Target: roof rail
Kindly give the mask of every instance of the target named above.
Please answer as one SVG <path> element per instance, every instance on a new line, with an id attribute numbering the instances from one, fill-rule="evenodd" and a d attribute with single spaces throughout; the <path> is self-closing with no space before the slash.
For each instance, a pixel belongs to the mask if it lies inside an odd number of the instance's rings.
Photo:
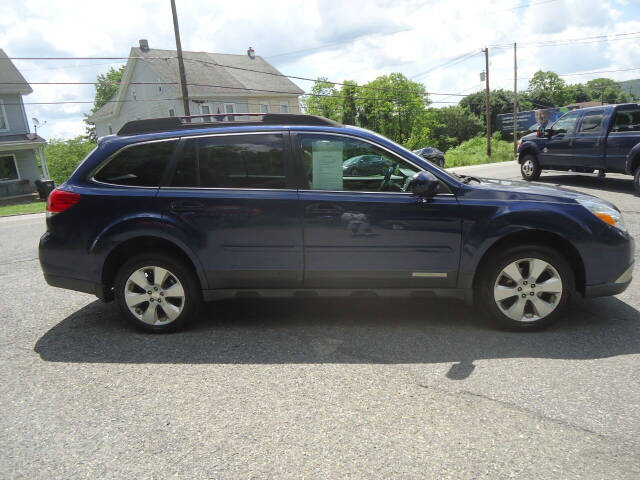
<path id="1" fill-rule="evenodd" d="M 339 123 L 321 116 L 297 114 L 249 113 L 223 113 L 218 114 L 196 115 L 177 117 L 169 117 L 130 121 L 124 124 L 117 133 L 118 136 L 187 129 L 198 129 L 210 127 L 225 127 L 251 125 L 295 125 L 318 126 L 331 126 L 338 127 L 343 125 Z M 249 117 L 251 120 L 235 120 L 235 117 Z M 194 119 L 201 119 L 201 121 L 193 122 Z M 228 120 L 233 116 L 234 120 Z"/>

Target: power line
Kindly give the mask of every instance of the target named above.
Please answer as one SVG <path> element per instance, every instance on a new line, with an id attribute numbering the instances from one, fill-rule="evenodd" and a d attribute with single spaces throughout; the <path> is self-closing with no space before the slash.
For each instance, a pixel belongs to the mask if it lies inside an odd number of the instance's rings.
<path id="1" fill-rule="evenodd" d="M 531 7 L 535 6 L 554 2 L 559 0 L 543 0 L 536 3 L 531 2 L 514 7 L 487 12 L 487 14 L 493 14 L 502 12 L 506 11 L 510 11 L 517 10 L 523 8 Z"/>
<path id="2" fill-rule="evenodd" d="M 425 77 L 438 70 L 456 65 L 473 57 L 481 53 L 481 51 L 474 50 L 469 52 L 459 55 L 450 59 L 443 63 L 431 68 L 430 69 L 412 76 L 411 79 L 416 79 L 419 77 Z"/>
<path id="3" fill-rule="evenodd" d="M 464 95 L 455 93 L 433 92 L 416 91 L 412 90 L 395 89 L 390 87 L 371 87 L 364 85 L 360 86 L 347 84 L 341 84 L 358 88 L 369 88 L 376 90 L 388 91 L 394 93 L 405 93 L 452 96 L 466 96 Z M 296 92 L 276 90 L 257 89 L 253 88 L 220 85 L 193 83 L 187 83 L 186 86 L 192 86 L 216 88 L 223 88 L 247 91 L 254 91 L 270 93 L 279 93 L 295 95 Z M 102 83 L 113 85 L 179 85 L 179 82 L 129 82 L 103 81 Z M 94 85 L 98 82 L 73 82 L 69 81 L 49 82 L 29 81 L 29 85 Z M 0 85 L 22 85 L 24 82 L 0 82 Z M 321 83 L 338 84 L 340 82 L 329 82 L 320 81 Z M 311 93 L 304 93 L 301 95 L 311 95 Z"/>
<path id="4" fill-rule="evenodd" d="M 610 34 L 586 37 L 567 39 L 558 39 L 533 42 L 518 42 L 518 45 L 529 46 L 560 46 L 574 44 L 591 43 L 595 43 L 611 41 L 635 39 L 640 33 L 640 31 L 631 32 L 618 34 Z M 490 45 L 490 47 L 497 49 L 510 49 L 513 45 L 505 43 L 503 44 L 498 44 Z"/>

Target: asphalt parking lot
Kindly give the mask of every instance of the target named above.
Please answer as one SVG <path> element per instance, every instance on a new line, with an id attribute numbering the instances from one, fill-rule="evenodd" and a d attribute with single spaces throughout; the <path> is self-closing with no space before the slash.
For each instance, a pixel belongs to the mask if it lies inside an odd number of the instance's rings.
<path id="1" fill-rule="evenodd" d="M 368 299 L 320 300 L 234 300 L 210 306 L 188 331 L 164 336 L 141 334 L 119 321 L 113 304 L 104 304 L 88 295 L 51 288 L 44 282 L 37 259 L 37 242 L 44 229 L 44 219 L 38 215 L 0 219 L 0 368 L 2 380 L 0 395 L 0 477 L 5 478 L 466 478 L 591 478 L 640 479 L 640 268 L 636 266 L 634 282 L 626 292 L 616 297 L 574 302 L 565 319 L 547 331 L 526 334 L 498 331 L 483 322 L 473 309 L 452 301 Z M 541 182 L 591 193 L 616 203 L 624 213 L 628 227 L 640 245 L 640 197 L 634 196 L 631 178 L 615 175 L 604 178 L 543 172 Z M 479 177 L 520 178 L 513 162 L 498 166 L 476 167 L 465 172 Z"/>

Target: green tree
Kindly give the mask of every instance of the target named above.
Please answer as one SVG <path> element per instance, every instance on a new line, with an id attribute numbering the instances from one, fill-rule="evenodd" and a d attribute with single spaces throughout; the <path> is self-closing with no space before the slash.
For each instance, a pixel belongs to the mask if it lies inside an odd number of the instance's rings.
<path id="1" fill-rule="evenodd" d="M 117 69 L 111 67 L 106 73 L 97 75 L 97 80 L 94 86 L 95 90 L 94 105 L 90 113 L 94 113 L 116 95 L 126 65 L 123 65 Z M 96 141 L 95 125 L 87 119 L 89 115 L 85 114 L 86 132 L 88 138 L 93 141 Z"/>
<path id="2" fill-rule="evenodd" d="M 397 142 L 403 144 L 415 133 L 415 129 L 422 125 L 429 100 L 422 84 L 410 80 L 400 73 L 391 73 L 391 74 L 379 77 L 363 86 L 359 89 L 357 104 L 359 125 L 382 134 Z"/>
<path id="3" fill-rule="evenodd" d="M 583 84 L 571 84 L 567 86 L 568 103 L 574 103 L 587 102 L 593 100 L 592 95 L 588 88 Z"/>
<path id="4" fill-rule="evenodd" d="M 429 133 L 432 143 L 412 146 L 409 148 L 418 148 L 428 146 L 432 146 L 444 151 L 476 136 L 484 130 L 484 126 L 480 118 L 471 112 L 467 106 L 449 106 L 441 108 L 429 108 L 425 117 L 424 126 Z"/>
<path id="5" fill-rule="evenodd" d="M 497 89 L 490 92 L 491 119 L 492 131 L 496 131 L 499 128 L 498 115 L 513 112 L 513 92 L 505 89 Z M 479 117 L 483 126 L 483 131 L 486 131 L 486 95 L 484 91 L 480 91 L 471 94 L 465 97 L 460 101 L 459 105 L 468 108 L 475 116 Z M 527 96 L 519 92 L 518 101 L 518 111 L 532 110 L 533 107 Z"/>
<path id="6" fill-rule="evenodd" d="M 96 145 L 94 141 L 88 139 L 81 136 L 69 140 L 51 139 L 45 148 L 45 154 L 49 170 L 51 177 L 58 186 L 66 180 L 79 164 Z"/>
<path id="7" fill-rule="evenodd" d="M 316 81 L 309 95 L 304 96 L 301 101 L 306 112 L 311 115 L 318 115 L 340 122 L 342 117 L 341 110 L 341 99 L 340 93 L 333 84 L 328 82 L 326 77 L 319 77 Z"/>
<path id="8" fill-rule="evenodd" d="M 340 93 L 342 97 L 342 123 L 348 125 L 356 125 L 357 112 L 356 99 L 357 84 L 352 81 L 345 80 Z"/>
<path id="9" fill-rule="evenodd" d="M 604 103 L 620 103 L 629 102 L 631 99 L 630 95 L 621 89 L 621 84 L 611 79 L 605 78 L 590 79 L 586 84 L 586 88 L 590 93 L 593 100 L 601 101 Z"/>
<path id="10" fill-rule="evenodd" d="M 555 73 L 551 71 L 537 71 L 531 79 L 527 91 L 527 100 L 533 103 L 535 108 L 554 107 L 560 107 L 566 105 L 569 100 L 569 92 L 567 88 L 566 82 Z"/>

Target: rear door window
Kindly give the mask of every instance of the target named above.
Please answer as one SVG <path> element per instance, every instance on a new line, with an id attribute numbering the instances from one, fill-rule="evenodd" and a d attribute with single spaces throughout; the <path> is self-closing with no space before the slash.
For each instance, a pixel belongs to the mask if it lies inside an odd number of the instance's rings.
<path id="1" fill-rule="evenodd" d="M 599 133 L 601 130 L 602 123 L 604 115 L 604 110 L 597 110 L 595 111 L 590 111 L 585 113 L 583 117 L 579 131 L 582 133 Z"/>
<path id="2" fill-rule="evenodd" d="M 287 188 L 284 140 L 282 134 L 253 134 L 249 135 L 226 135 L 188 139 L 179 160 L 170 186 L 177 187 L 224 188 L 257 189 L 283 189 Z"/>
<path id="3" fill-rule="evenodd" d="M 93 176 L 96 181 L 115 185 L 153 187 L 159 186 L 160 180 L 166 166 L 170 160 L 177 141 L 160 141 L 127 147 L 119 152 L 103 167 Z"/>
<path id="4" fill-rule="evenodd" d="M 635 109 L 623 110 L 617 111 L 612 129 L 615 132 L 640 131 L 640 108 Z"/>

